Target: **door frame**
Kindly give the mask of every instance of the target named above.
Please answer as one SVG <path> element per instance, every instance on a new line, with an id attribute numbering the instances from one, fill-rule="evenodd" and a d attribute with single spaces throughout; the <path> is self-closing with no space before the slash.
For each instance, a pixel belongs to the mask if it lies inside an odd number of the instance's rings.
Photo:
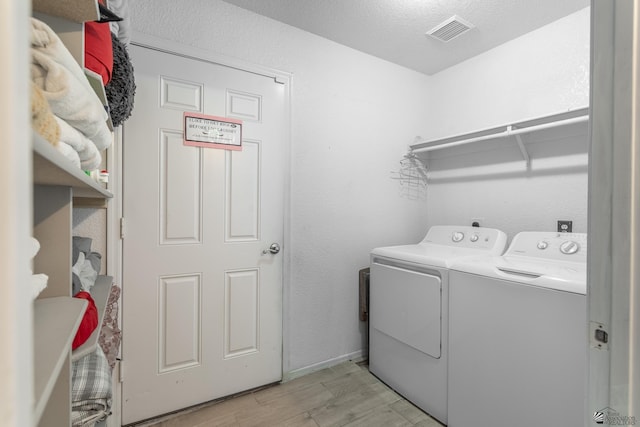
<path id="1" fill-rule="evenodd" d="M 594 411 L 615 412 L 620 416 L 640 418 L 640 330 L 638 326 L 640 315 L 640 234 L 640 227 L 640 151 L 636 147 L 640 146 L 640 57 L 640 0 L 591 0 L 591 15 L 590 147 L 588 221 L 588 309 L 590 328 L 588 351 L 589 359 L 587 411 L 585 425 L 596 425 L 592 417 Z M 594 339 L 595 329 L 604 329 L 610 339 L 605 344 Z"/>
<path id="2" fill-rule="evenodd" d="M 132 45 L 227 67 L 272 78 L 274 82 L 283 85 L 285 89 L 285 111 L 287 127 L 284 131 L 285 139 L 283 143 L 286 151 L 284 162 L 285 166 L 284 176 L 283 239 L 282 296 L 282 373 L 287 371 L 289 364 L 289 333 L 287 320 L 289 311 L 291 258 L 290 252 L 291 234 L 291 174 L 292 154 L 291 143 L 292 127 L 291 98 L 293 78 L 291 73 L 266 67 L 220 54 L 134 31 L 131 40 Z M 123 134 L 127 132 L 120 127 L 115 132 L 114 142 L 107 158 L 107 164 L 116 172 L 110 174 L 110 186 L 115 195 L 107 211 L 107 240 L 115 244 L 108 246 L 108 259 L 113 261 L 107 267 L 108 274 L 112 275 L 117 283 L 123 284 L 123 294 L 124 296 L 123 269 L 123 242 L 121 235 L 127 231 L 122 229 L 124 180 L 123 179 Z M 120 381 L 114 395 L 114 406 L 121 401 L 121 384 L 127 373 L 121 367 L 119 375 Z M 119 404 L 113 411 L 120 410 Z M 122 332 L 126 333 L 125 324 Z"/>
<path id="3" fill-rule="evenodd" d="M 0 158 L 0 193 L 3 203 L 0 214 L 0 255 L 0 279 L 3 285 L 0 289 L 0 319 L 2 323 L 0 334 L 5 349 L 0 356 L 0 363 L 5 372 L 10 372 L 0 383 L 0 413 L 9 426 L 33 425 L 34 367 L 32 361 L 34 351 L 33 338 L 33 299 L 28 285 L 30 259 L 27 238 L 33 235 L 32 137 L 30 104 L 31 82 L 29 75 L 30 52 L 25 47 L 29 43 L 31 7 L 31 2 L 10 0 L 0 3 L 0 24 L 2 35 L 0 43 L 0 56 L 5 62 L 0 73 L 0 85 L 3 95 L 0 101 L 0 126 L 4 136 L 3 154 Z"/>

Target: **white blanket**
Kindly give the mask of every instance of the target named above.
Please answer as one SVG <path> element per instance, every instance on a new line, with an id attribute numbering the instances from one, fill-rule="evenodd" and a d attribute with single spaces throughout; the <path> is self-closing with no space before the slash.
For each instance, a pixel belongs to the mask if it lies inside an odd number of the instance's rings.
<path id="1" fill-rule="evenodd" d="M 55 119 L 59 126 L 60 130 L 60 142 L 72 147 L 74 151 L 78 153 L 81 169 L 90 171 L 98 168 L 102 160 L 101 155 L 95 144 L 76 129 L 72 127 L 63 120 L 56 116 Z"/>
<path id="2" fill-rule="evenodd" d="M 111 133 L 106 123 L 108 116 L 100 100 L 91 87 L 82 69 L 56 34 L 44 23 L 31 17 L 32 26 L 31 39 L 31 51 L 32 57 L 31 72 L 32 80 L 43 92 L 53 113 L 64 120 L 94 142 L 96 147 L 100 150 L 106 149 L 112 141 Z"/>
<path id="3" fill-rule="evenodd" d="M 56 148 L 59 152 L 65 156 L 73 164 L 79 168 L 81 168 L 81 164 L 79 154 L 75 151 L 73 147 L 62 141 L 60 141 Z"/>

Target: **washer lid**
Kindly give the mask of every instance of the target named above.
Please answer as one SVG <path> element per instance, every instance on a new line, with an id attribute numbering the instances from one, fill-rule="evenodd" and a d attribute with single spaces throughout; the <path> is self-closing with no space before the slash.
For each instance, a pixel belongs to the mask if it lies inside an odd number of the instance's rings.
<path id="1" fill-rule="evenodd" d="M 470 273 L 488 277 L 501 279 L 528 285 L 586 295 L 586 263 L 549 260 L 513 255 L 504 255 L 506 256 L 478 257 L 461 259 L 453 263 L 452 270 Z"/>
<path id="2" fill-rule="evenodd" d="M 525 284 L 581 294 L 586 294 L 586 277 L 587 235 L 583 233 L 530 232 L 519 232 L 513 239 L 509 247 L 502 257 L 487 257 L 461 260 L 452 266 L 452 270 L 467 272 L 485 276 L 503 279 Z"/>

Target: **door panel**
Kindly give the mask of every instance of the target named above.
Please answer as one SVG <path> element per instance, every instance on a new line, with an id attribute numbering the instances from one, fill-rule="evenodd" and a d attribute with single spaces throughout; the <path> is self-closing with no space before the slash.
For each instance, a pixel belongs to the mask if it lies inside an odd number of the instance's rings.
<path id="1" fill-rule="evenodd" d="M 123 208 L 127 229 L 123 244 L 123 423 L 131 423 L 280 380 L 282 375 L 282 255 L 262 252 L 273 242 L 283 243 L 284 176 L 286 172 L 287 88 L 267 77 L 131 45 L 130 52 L 136 75 L 136 106 L 123 131 L 124 173 Z M 235 151 L 185 146 L 182 137 L 183 111 L 243 119 L 243 150 Z"/>
<path id="2" fill-rule="evenodd" d="M 259 237 L 260 201 L 260 152 L 261 145 L 259 141 L 250 141 L 244 140 L 242 153 L 230 151 L 226 153 L 225 199 L 227 208 L 225 226 L 226 234 L 225 238 L 226 242 L 257 241 Z"/>
<path id="3" fill-rule="evenodd" d="M 160 278 L 159 301 L 159 344 L 158 348 L 159 372 L 164 373 L 176 370 L 195 366 L 200 364 L 201 335 L 200 330 L 201 275 L 186 275 Z M 191 315 L 182 315 L 187 312 Z"/>
<path id="4" fill-rule="evenodd" d="M 184 150 L 182 143 L 182 134 L 174 131 L 160 129 L 160 161 L 159 165 L 160 191 L 160 239 L 161 245 L 174 244 L 201 243 L 202 234 L 202 154 L 200 150 Z"/>
<path id="5" fill-rule="evenodd" d="M 258 351 L 259 339 L 258 333 L 259 303 L 258 294 L 259 288 L 258 284 L 259 276 L 258 271 L 254 269 L 228 272 L 225 276 L 226 315 L 225 322 L 225 358 L 246 354 Z"/>

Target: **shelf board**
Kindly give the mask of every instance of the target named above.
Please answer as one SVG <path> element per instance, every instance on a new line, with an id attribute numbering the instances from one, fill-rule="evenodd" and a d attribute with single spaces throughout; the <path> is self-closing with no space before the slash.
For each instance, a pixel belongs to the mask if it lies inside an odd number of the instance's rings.
<path id="1" fill-rule="evenodd" d="M 589 108 L 585 107 L 572 110 L 527 120 L 516 122 L 478 131 L 461 134 L 454 136 L 430 140 L 422 140 L 409 145 L 411 152 L 429 151 L 449 148 L 454 146 L 478 142 L 493 140 L 543 130 L 552 127 L 568 126 L 583 122 L 582 126 L 586 128 L 588 121 Z"/>
<path id="2" fill-rule="evenodd" d="M 54 185 L 69 186 L 73 188 L 73 197 L 94 198 L 98 198 L 107 199 L 113 197 L 112 193 L 104 188 L 97 182 L 85 174 L 82 170 L 72 163 L 60 153 L 50 144 L 34 133 L 33 144 L 33 166 L 34 184 L 45 185 Z"/>
<path id="3" fill-rule="evenodd" d="M 84 68 L 85 74 L 90 85 L 102 103 L 103 106 L 109 113 L 106 123 L 110 131 L 113 132 L 114 129 L 109 110 L 109 106 L 107 97 L 105 89 L 103 83 L 101 75 L 91 70 Z"/>
<path id="4" fill-rule="evenodd" d="M 84 343 L 72 352 L 72 360 L 75 361 L 93 352 L 97 346 L 101 328 L 104 318 L 106 306 L 114 279 L 110 276 L 98 276 L 95 283 L 90 292 L 96 306 L 98 313 L 98 326 Z"/>
<path id="5" fill-rule="evenodd" d="M 35 421 L 38 422 L 44 411 L 59 374 L 70 351 L 73 339 L 79 326 L 87 305 L 87 301 L 70 297 L 40 298 L 34 302 L 34 380 L 35 402 Z"/>
<path id="6" fill-rule="evenodd" d="M 89 198 L 77 197 L 73 197 L 73 207 L 76 208 L 107 209 L 107 199 Z"/>
<path id="7" fill-rule="evenodd" d="M 88 21 L 96 21 L 100 19 L 99 7 L 97 0 L 58 0 L 54 1 L 48 0 L 32 0 L 32 9 L 37 12 L 59 17 L 72 21 L 80 23 Z"/>

